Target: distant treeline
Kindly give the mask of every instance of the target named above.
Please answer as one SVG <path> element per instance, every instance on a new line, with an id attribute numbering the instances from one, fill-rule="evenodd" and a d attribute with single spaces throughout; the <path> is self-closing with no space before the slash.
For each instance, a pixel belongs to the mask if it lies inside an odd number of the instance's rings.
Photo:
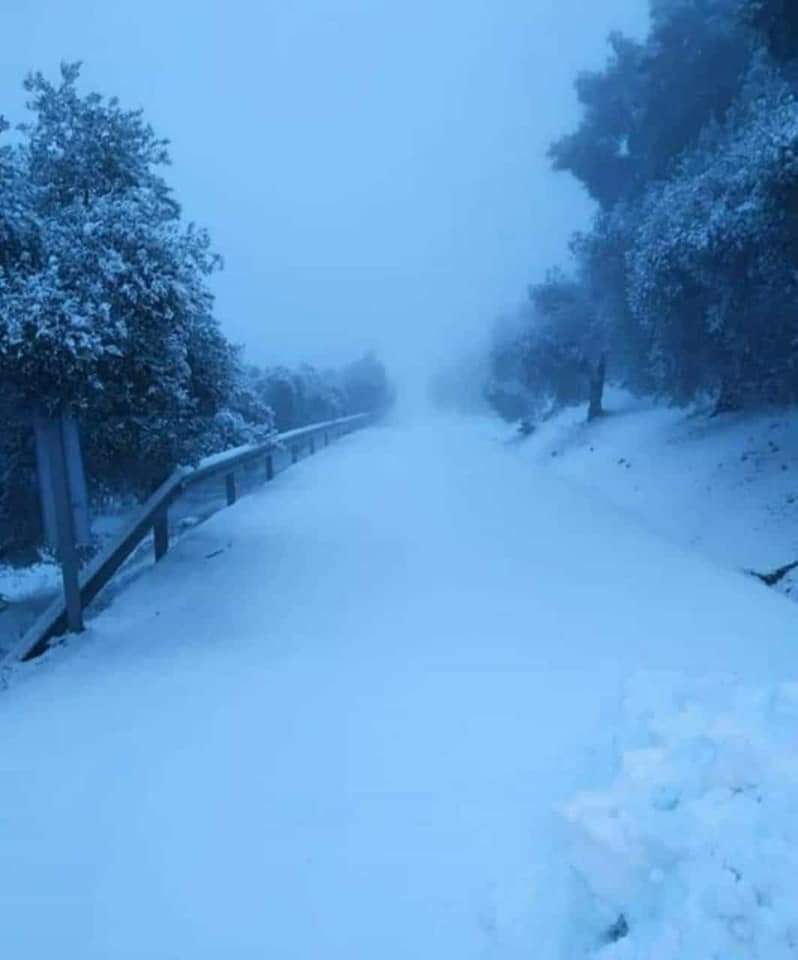
<path id="1" fill-rule="evenodd" d="M 605 357 L 608 377 L 636 392 L 654 394 L 678 403 L 709 397 L 719 412 L 762 403 L 794 403 L 798 398 L 798 4 L 791 0 L 651 0 L 651 29 L 644 41 L 611 34 L 609 59 L 602 71 L 581 73 L 575 84 L 583 115 L 578 128 L 550 147 L 554 168 L 574 175 L 598 204 L 592 229 L 572 237 L 572 261 L 567 270 L 554 270 L 530 288 L 524 306 L 496 324 L 485 391 L 493 406 L 507 418 L 536 418 L 554 407 L 591 400 L 592 414 L 599 414 Z"/>
<path id="2" fill-rule="evenodd" d="M 81 422 L 87 471 L 95 491 L 145 495 L 180 463 L 190 463 L 209 453 L 268 437 L 272 432 L 351 413 L 383 410 L 393 395 L 384 368 L 372 354 L 336 371 L 318 371 L 312 367 L 260 369 L 243 364 L 241 351 L 226 339 L 215 316 L 207 278 L 222 265 L 205 231 L 183 221 L 180 206 L 159 171 L 168 161 L 167 146 L 136 111 L 124 111 L 116 100 L 78 93 L 79 64 L 67 64 L 56 85 L 37 73 L 25 80 L 32 120 L 0 146 L 0 543 L 0 557 L 37 544 L 40 535 L 30 419 L 32 411 L 71 411 Z M 0 116 L 0 134 L 9 128 Z"/>

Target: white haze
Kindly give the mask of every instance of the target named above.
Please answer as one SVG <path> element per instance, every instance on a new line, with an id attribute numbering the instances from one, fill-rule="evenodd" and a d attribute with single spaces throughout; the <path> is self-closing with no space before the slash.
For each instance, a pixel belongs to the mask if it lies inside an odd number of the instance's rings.
<path id="1" fill-rule="evenodd" d="M 570 231 L 587 221 L 591 205 L 571 179 L 551 173 L 545 153 L 549 141 L 574 126 L 578 113 L 572 83 L 577 70 L 604 62 L 606 33 L 614 27 L 638 34 L 646 27 L 645 0 L 437 0 L 300 0 L 296 2 L 216 0 L 165 3 L 160 0 L 44 0 L 34 5 L 18 3 L 3 11 L 4 56 L 0 76 L 6 99 L 0 108 L 13 122 L 23 118 L 22 77 L 33 67 L 55 77 L 60 59 L 84 60 L 83 86 L 119 96 L 125 105 L 142 107 L 158 132 L 171 138 L 174 168 L 168 173 L 190 218 L 208 226 L 227 267 L 217 279 L 218 313 L 226 330 L 257 362 L 337 362 L 374 347 L 400 380 L 420 382 L 447 352 L 473 339 L 548 266 L 565 259 Z"/>

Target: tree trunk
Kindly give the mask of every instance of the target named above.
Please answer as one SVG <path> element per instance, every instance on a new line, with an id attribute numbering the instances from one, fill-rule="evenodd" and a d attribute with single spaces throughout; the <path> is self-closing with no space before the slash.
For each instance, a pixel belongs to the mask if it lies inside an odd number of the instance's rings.
<path id="1" fill-rule="evenodd" d="M 592 421 L 603 415 L 603 392 L 605 384 L 607 357 L 606 353 L 602 353 L 599 361 L 595 367 L 590 370 L 590 389 L 589 398 L 588 421 Z"/>

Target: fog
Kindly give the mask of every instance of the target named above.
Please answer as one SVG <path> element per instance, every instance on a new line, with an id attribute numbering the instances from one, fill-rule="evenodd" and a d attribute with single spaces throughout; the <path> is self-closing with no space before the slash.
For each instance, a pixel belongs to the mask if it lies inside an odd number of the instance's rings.
<path id="1" fill-rule="evenodd" d="M 291 3 L 208 0 L 164 3 L 153 0 L 46 0 L 35 5 L 15 3 L 4 11 L 3 111 L 12 122 L 24 118 L 21 78 L 32 68 L 55 77 L 60 59 L 83 59 L 83 88 L 119 96 L 125 106 L 141 106 L 157 131 L 172 140 L 173 169 L 168 173 L 189 218 L 208 227 L 226 268 L 214 281 L 222 326 L 257 362 L 337 362 L 374 347 L 399 379 L 424 377 L 446 352 L 479 335 L 545 268 L 564 259 L 569 234 L 590 216 L 590 204 L 574 182 L 549 172 L 546 144 L 574 124 L 578 111 L 571 83 L 578 70 L 603 62 L 605 34 L 614 27 L 639 35 L 647 19 L 643 0 L 503 0 L 453 0 L 394 2 L 355 0 L 301 0 Z"/>
<path id="2" fill-rule="evenodd" d="M 521 960 L 798 959 L 798 643 L 798 0 L 36 0 L 4 0 L 0 131 L 0 960 Z M 133 107 L 170 143 L 171 168 L 163 170 L 161 145 Z M 206 227 L 226 269 L 214 274 L 204 231 Z"/>

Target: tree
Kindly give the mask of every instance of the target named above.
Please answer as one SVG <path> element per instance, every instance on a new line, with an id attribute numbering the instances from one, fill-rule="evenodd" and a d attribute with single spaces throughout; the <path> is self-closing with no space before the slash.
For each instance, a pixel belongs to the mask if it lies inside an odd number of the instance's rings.
<path id="1" fill-rule="evenodd" d="M 571 250 L 585 297 L 594 312 L 594 329 L 600 332 L 601 351 L 612 357 L 613 380 L 636 393 L 650 392 L 654 385 L 647 366 L 651 347 L 650 334 L 630 309 L 628 293 L 628 257 L 634 245 L 640 218 L 639 206 L 635 203 L 619 202 L 612 209 L 599 212 L 590 231 L 575 234 L 571 243 Z"/>
<path id="2" fill-rule="evenodd" d="M 580 73 L 575 86 L 584 113 L 578 130 L 554 143 L 549 152 L 556 170 L 571 172 L 606 211 L 619 201 L 639 198 L 649 182 L 667 177 L 681 154 L 695 144 L 704 126 L 712 120 L 721 121 L 740 90 L 750 58 L 751 41 L 739 18 L 739 0 L 652 0 L 652 30 L 643 44 L 613 32 L 609 38 L 610 54 L 604 70 Z"/>
<path id="3" fill-rule="evenodd" d="M 549 152 L 555 170 L 569 172 L 584 185 L 591 197 L 605 208 L 610 207 L 632 188 L 638 178 L 638 160 L 630 152 L 638 104 L 642 97 L 642 63 L 644 51 L 640 44 L 616 32 L 609 36 L 610 54 L 605 70 L 580 73 L 575 83 L 577 96 L 584 113 L 578 130 L 563 137 L 552 145 Z"/>
<path id="4" fill-rule="evenodd" d="M 179 205 L 158 170 L 168 161 L 165 142 L 157 138 L 138 111 L 123 111 L 116 100 L 78 93 L 79 64 L 64 65 L 57 86 L 35 73 L 25 83 L 35 121 L 27 126 L 19 157 L 29 189 L 36 226 L 35 255 L 21 268 L 0 273 L 0 377 L 23 407 L 56 410 L 67 407 L 80 414 L 87 425 L 88 459 L 115 469 L 146 487 L 155 483 L 180 460 L 194 458 L 203 424 L 210 425 L 232 384 L 235 356 L 213 317 L 213 300 L 205 279 L 220 263 L 205 231 L 182 223 Z"/>
<path id="5" fill-rule="evenodd" d="M 573 239 L 576 273 L 613 357 L 614 375 L 635 390 L 656 390 L 682 403 L 702 393 L 715 393 L 720 411 L 749 401 L 791 398 L 795 392 L 792 351 L 796 237 L 794 227 L 798 205 L 792 170 L 793 113 L 789 83 L 758 56 L 750 26 L 789 39 L 794 10 L 773 0 L 651 0 L 651 33 L 639 44 L 613 35 L 610 57 L 604 71 L 582 76 L 576 86 L 585 109 L 580 129 L 551 148 L 556 168 L 570 170 L 602 204 L 592 230 Z"/>
<path id="6" fill-rule="evenodd" d="M 580 275 L 569 277 L 560 271 L 551 271 L 545 280 L 531 288 L 530 295 L 539 319 L 535 350 L 529 353 L 530 363 L 533 357 L 537 376 L 547 382 L 556 402 L 560 404 L 580 402 L 587 396 L 588 402 L 588 419 L 595 419 L 603 413 L 602 402 L 606 374 L 607 356 L 606 336 L 595 305 L 589 295 L 589 288 Z"/>
<path id="7" fill-rule="evenodd" d="M 492 339 L 484 385 L 484 395 L 486 400 L 501 417 L 509 422 L 530 421 L 541 414 L 546 401 L 545 386 L 539 379 L 530 378 L 530 365 L 528 355 L 532 340 L 530 335 L 535 319 L 532 304 L 526 304 L 513 314 L 500 316 L 494 325 Z"/>
<path id="8" fill-rule="evenodd" d="M 588 403 L 588 420 L 597 419 L 603 412 L 602 400 L 607 368 L 607 345 L 605 333 L 583 277 L 554 270 L 544 280 L 530 288 L 528 304 L 511 319 L 503 319 L 495 330 L 492 354 L 492 373 L 485 393 L 489 401 L 506 420 L 529 420 L 543 416 L 553 409 L 584 402 Z"/>
<path id="9" fill-rule="evenodd" d="M 589 411 L 599 412 L 605 352 L 611 357 L 613 378 L 634 390 L 654 392 L 677 402 L 713 396 L 717 413 L 760 402 L 798 402 L 798 166 L 798 5 L 782 0 L 651 0 L 651 30 L 641 43 L 612 34 L 609 59 L 603 70 L 579 75 L 576 89 L 584 111 L 578 129 L 551 146 L 554 167 L 575 175 L 599 204 L 592 229 L 573 237 L 571 273 L 555 273 L 533 288 L 533 308 L 523 331 L 493 344 L 492 400 L 506 409 L 575 403 L 585 387 L 579 371 L 591 370 Z"/>

